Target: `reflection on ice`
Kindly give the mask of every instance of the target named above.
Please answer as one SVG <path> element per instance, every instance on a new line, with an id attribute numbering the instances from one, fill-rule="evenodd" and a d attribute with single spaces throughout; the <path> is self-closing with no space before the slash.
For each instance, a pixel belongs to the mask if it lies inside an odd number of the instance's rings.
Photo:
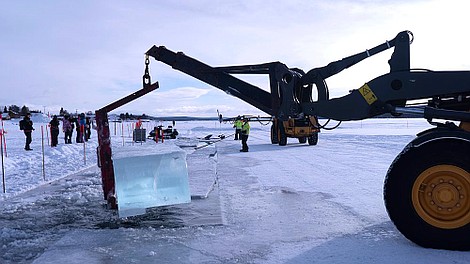
<path id="1" fill-rule="evenodd" d="M 189 203 L 191 199 L 189 188 L 188 175 L 185 152 L 177 149 L 161 149 L 152 144 L 151 148 L 142 146 L 119 149 L 113 158 L 115 177 L 115 182 L 119 217 L 126 217 L 145 213 L 145 209 L 152 207 L 185 203 Z"/>

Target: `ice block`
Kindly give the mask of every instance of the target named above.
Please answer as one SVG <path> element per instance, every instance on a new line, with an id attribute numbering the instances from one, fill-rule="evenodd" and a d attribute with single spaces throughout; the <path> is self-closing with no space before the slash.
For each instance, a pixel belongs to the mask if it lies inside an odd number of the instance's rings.
<path id="1" fill-rule="evenodd" d="M 144 214 L 146 208 L 185 203 L 189 203 L 191 200 L 188 177 L 188 172 L 186 160 L 186 153 L 182 150 L 176 147 L 173 149 L 164 149 L 153 144 L 150 146 L 134 146 L 120 149 L 114 152 L 113 157 L 116 193 L 117 197 L 119 217 L 125 217 Z"/>

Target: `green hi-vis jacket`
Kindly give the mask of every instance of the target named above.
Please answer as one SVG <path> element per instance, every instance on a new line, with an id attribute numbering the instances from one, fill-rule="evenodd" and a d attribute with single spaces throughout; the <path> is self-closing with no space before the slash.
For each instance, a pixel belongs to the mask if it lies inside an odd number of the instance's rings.
<path id="1" fill-rule="evenodd" d="M 243 124 L 244 123 L 240 120 L 236 120 L 234 123 L 234 128 L 239 129 L 241 129 Z"/>
<path id="2" fill-rule="evenodd" d="M 242 134 L 249 135 L 250 129 L 250 127 L 249 122 L 246 122 L 242 124 L 241 131 Z"/>

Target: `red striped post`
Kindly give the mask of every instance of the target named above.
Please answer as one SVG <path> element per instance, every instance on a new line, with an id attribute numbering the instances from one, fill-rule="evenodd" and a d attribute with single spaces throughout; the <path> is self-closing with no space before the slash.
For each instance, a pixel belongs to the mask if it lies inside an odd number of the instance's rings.
<path id="1" fill-rule="evenodd" d="M 49 129 L 46 129 L 47 144 L 49 146 L 50 146 L 49 139 L 49 135 L 50 124 L 47 125 L 47 126 Z"/>
<path id="2" fill-rule="evenodd" d="M 41 126 L 41 137 L 42 153 L 42 166 L 43 178 L 44 182 L 46 180 L 45 177 L 45 162 L 44 145 L 44 128 L 45 127 Z"/>
<path id="3" fill-rule="evenodd" d="M 3 133 L 4 131 L 3 128 L 1 132 L 0 130 L 0 146 L 2 169 L 2 177 L 3 189 L 3 193 L 6 193 L 5 173 L 4 166 L 3 149 L 3 145 L 2 147 L 3 142 L 2 137 L 3 139 Z"/>
<path id="4" fill-rule="evenodd" d="M 5 157 L 8 157 L 7 152 L 6 135 L 5 137 L 6 132 L 4 128 L 4 124 L 1 114 L 0 115 L 0 119 L 2 127 L 1 132 L 2 130 L 3 138 L 3 145 Z"/>

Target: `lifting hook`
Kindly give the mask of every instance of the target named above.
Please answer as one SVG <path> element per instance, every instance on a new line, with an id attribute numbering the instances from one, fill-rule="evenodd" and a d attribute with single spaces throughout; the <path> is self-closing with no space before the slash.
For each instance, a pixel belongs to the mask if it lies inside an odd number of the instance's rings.
<path id="1" fill-rule="evenodd" d="M 145 58 L 145 68 L 143 78 L 143 86 L 144 88 L 150 86 L 151 84 L 151 78 L 149 72 L 149 65 L 150 61 L 149 59 L 149 55 L 146 55 Z"/>

